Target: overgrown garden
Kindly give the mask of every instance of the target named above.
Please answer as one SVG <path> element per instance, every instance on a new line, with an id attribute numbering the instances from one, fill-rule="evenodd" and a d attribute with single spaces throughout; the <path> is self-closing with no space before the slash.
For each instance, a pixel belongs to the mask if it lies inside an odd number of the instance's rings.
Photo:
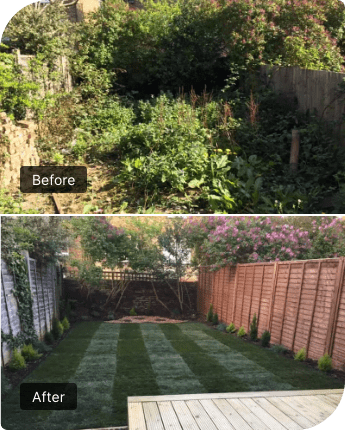
<path id="1" fill-rule="evenodd" d="M 26 108 L 33 110 L 39 123 L 41 156 L 45 163 L 101 165 L 109 198 L 108 202 L 100 201 L 94 193 L 84 205 L 84 212 L 102 211 L 106 213 L 131 212 L 219 213 L 338 213 L 344 209 L 344 153 L 330 132 L 333 125 L 320 120 L 313 112 L 299 113 L 293 100 L 281 97 L 261 84 L 257 77 L 258 66 L 263 64 L 275 66 L 299 66 L 303 68 L 340 72 L 344 70 L 345 45 L 344 40 L 345 6 L 338 0 L 291 2 L 285 0 L 263 1 L 224 0 L 160 1 L 143 1 L 143 9 L 135 9 L 121 0 L 108 0 L 84 22 L 73 26 L 68 22 L 66 12 L 56 1 L 37 18 L 39 10 L 32 5 L 15 16 L 4 33 L 1 60 L 2 89 L 0 95 L 1 107 L 16 120 L 24 117 Z M 17 47 L 24 53 L 37 55 L 32 64 L 33 74 L 40 74 L 44 63 L 48 64 L 54 80 L 54 59 L 62 54 L 69 58 L 74 82 L 73 93 L 59 93 L 40 98 L 35 83 L 22 76 L 8 51 Z M 298 173 L 289 170 L 291 131 L 298 127 L 301 141 Z M 50 19 L 54 24 L 54 31 L 44 32 Z M 2 197 L 4 209 L 11 203 Z M 325 201 L 330 198 L 332 203 L 325 208 Z"/>

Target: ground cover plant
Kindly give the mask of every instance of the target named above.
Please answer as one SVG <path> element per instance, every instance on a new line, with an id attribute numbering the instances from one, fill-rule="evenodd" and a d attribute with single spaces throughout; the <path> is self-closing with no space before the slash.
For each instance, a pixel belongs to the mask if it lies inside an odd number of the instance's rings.
<path id="1" fill-rule="evenodd" d="M 317 5 L 311 0 L 293 3 L 286 0 L 260 1 L 235 0 L 145 1 L 143 8 L 135 8 L 121 0 L 105 0 L 98 10 L 77 26 L 70 24 L 62 0 L 55 0 L 42 11 L 36 3 L 17 14 L 5 31 L 0 56 L 0 70 L 7 83 L 0 93 L 1 107 L 14 118 L 22 118 L 28 106 L 38 122 L 39 148 L 43 164 L 87 164 L 90 174 L 90 186 L 85 196 L 62 196 L 67 212 L 102 213 L 136 212 L 211 213 L 341 213 L 344 208 L 344 152 L 330 131 L 335 124 L 327 124 L 311 112 L 300 114 L 294 101 L 273 92 L 258 81 L 257 72 L 259 65 L 292 66 L 337 72 L 344 70 L 345 43 L 344 39 L 345 7 L 339 0 L 327 0 Z M 57 79 L 54 63 L 58 55 L 65 55 L 70 61 L 74 84 L 72 93 L 47 94 L 43 100 L 34 87 L 35 82 L 27 79 L 16 69 L 11 50 L 19 47 L 23 52 L 38 57 L 30 64 L 35 76 L 41 75 L 46 64 L 51 79 Z M 291 132 L 297 127 L 301 138 L 298 172 L 293 174 L 289 167 Z M 11 199 L 2 197 L 0 204 L 5 213 L 15 209 Z M 55 23 L 53 33 L 49 22 Z M 338 97 L 345 95 L 343 87 Z"/>
<path id="2" fill-rule="evenodd" d="M 18 401 L 18 387 L 8 394 L 2 405 L 2 421 L 4 428 L 15 430 L 25 420 L 26 428 L 38 430 L 43 429 L 63 430 L 67 421 L 70 429 L 106 427 L 126 424 L 127 414 L 127 396 L 194 393 L 335 388 L 343 388 L 343 382 L 329 376 L 324 372 L 309 368 L 273 352 L 224 333 L 200 323 L 163 324 L 110 324 L 102 322 L 82 322 L 73 328 L 50 356 L 26 378 L 24 382 L 76 382 L 78 387 L 78 408 L 74 411 L 33 411 L 29 414 L 20 409 Z"/>

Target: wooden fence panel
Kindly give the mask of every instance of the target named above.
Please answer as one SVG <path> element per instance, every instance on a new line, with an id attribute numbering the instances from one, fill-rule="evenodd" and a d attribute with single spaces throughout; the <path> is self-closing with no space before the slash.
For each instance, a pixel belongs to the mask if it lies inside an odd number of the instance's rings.
<path id="1" fill-rule="evenodd" d="M 213 308 L 219 313 L 220 320 L 228 324 L 233 321 L 237 329 L 243 325 L 247 332 L 255 312 L 257 316 L 259 337 L 267 328 L 271 333 L 271 343 L 282 344 L 295 352 L 305 346 L 309 358 L 317 359 L 326 352 L 332 354 L 335 366 L 340 367 L 345 365 L 345 257 L 331 259 L 248 264 L 240 264 L 223 268 L 216 272 L 209 272 L 206 267 L 200 269 L 198 296 L 199 309 L 206 313 L 211 303 L 217 305 Z"/>

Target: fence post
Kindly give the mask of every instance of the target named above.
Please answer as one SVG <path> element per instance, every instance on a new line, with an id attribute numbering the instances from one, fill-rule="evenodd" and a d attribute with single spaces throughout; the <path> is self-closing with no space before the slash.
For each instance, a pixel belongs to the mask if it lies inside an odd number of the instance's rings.
<path id="1" fill-rule="evenodd" d="M 290 279 L 291 269 L 292 264 L 290 263 L 288 264 L 289 268 L 288 277 L 286 289 L 286 293 L 284 303 L 283 313 L 282 318 L 282 324 L 280 334 L 279 344 L 281 344 L 282 339 L 282 335 L 284 326 L 285 315 L 286 311 L 287 298 L 289 286 Z"/>
<path id="2" fill-rule="evenodd" d="M 307 358 L 308 358 L 309 352 L 309 348 L 311 336 L 313 325 L 314 316 L 316 304 L 318 292 L 319 282 L 321 270 L 321 261 L 319 261 L 318 266 L 318 271 L 316 287 L 315 295 L 313 303 L 311 320 L 309 330 L 307 341 L 306 350 L 307 354 Z"/>
<path id="3" fill-rule="evenodd" d="M 40 307 L 38 291 L 38 281 L 36 267 L 36 260 L 32 260 L 34 261 L 34 266 L 35 280 L 36 288 L 37 306 L 37 312 L 39 324 L 39 337 L 41 340 L 42 329 L 40 313 Z"/>
<path id="4" fill-rule="evenodd" d="M 295 324 L 294 328 L 292 345 L 291 350 L 293 351 L 295 340 L 296 333 L 298 321 L 299 312 L 300 306 L 302 289 L 304 278 L 305 270 L 305 266 L 306 262 L 304 260 L 303 264 L 301 280 L 299 291 L 298 304 L 296 316 Z"/>
<path id="5" fill-rule="evenodd" d="M 263 287 L 264 273 L 265 269 L 265 265 L 261 265 L 262 269 L 262 274 L 261 278 L 260 291 L 258 307 L 257 324 L 257 326 L 259 329 L 260 317 L 261 303 Z"/>
<path id="6" fill-rule="evenodd" d="M 292 172 L 296 172 L 298 167 L 299 147 L 300 138 L 299 135 L 299 131 L 293 128 L 292 133 L 292 138 L 290 156 L 290 169 Z"/>
<path id="7" fill-rule="evenodd" d="M 325 353 L 327 353 L 331 356 L 332 355 L 334 339 L 335 331 L 335 327 L 337 320 L 339 311 L 339 307 L 340 295 L 341 287 L 344 275 L 344 267 L 345 257 L 339 259 L 339 263 L 336 277 L 335 281 L 333 294 L 332 301 L 332 305 L 330 313 L 329 323 L 326 338 Z"/>
<path id="8" fill-rule="evenodd" d="M 236 303 L 237 290 L 238 284 L 238 280 L 239 264 L 236 264 L 235 267 L 236 272 L 235 275 L 235 279 L 234 292 L 233 301 L 232 318 L 232 322 L 235 323 L 235 319 Z"/>
<path id="9" fill-rule="evenodd" d="M 272 289 L 271 304 L 270 306 L 268 322 L 268 331 L 271 333 L 272 320 L 273 316 L 273 309 L 275 301 L 275 295 L 277 283 L 278 271 L 278 263 L 276 262 L 275 261 L 274 266 L 273 280 Z"/>

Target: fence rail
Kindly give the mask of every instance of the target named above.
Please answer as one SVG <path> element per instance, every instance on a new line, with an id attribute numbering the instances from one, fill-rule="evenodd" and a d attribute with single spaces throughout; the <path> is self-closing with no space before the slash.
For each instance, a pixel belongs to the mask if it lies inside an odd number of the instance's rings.
<path id="1" fill-rule="evenodd" d="M 212 272 L 206 267 L 200 267 L 197 303 L 199 312 L 206 313 L 211 303 L 220 320 L 229 323 L 234 322 L 237 328 L 243 325 L 247 332 L 254 314 L 257 314 L 259 335 L 265 330 L 271 331 L 271 343 L 282 344 L 295 352 L 305 346 L 307 350 L 307 357 L 317 359 L 326 352 L 332 355 L 334 366 L 340 368 L 345 365 L 345 257 L 328 259 L 266 263 L 240 264 L 223 268 L 216 272 Z"/>

